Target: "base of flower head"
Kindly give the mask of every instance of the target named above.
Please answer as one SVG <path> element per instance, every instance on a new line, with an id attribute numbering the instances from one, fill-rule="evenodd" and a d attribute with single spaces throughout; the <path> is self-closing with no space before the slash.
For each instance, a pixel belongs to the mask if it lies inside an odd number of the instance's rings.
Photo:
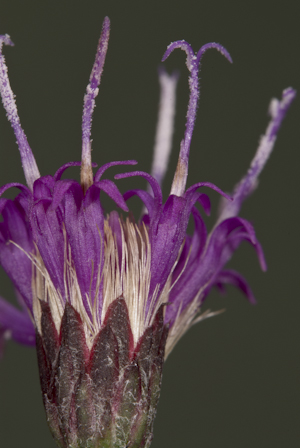
<path id="1" fill-rule="evenodd" d="M 153 424 L 160 392 L 165 345 L 168 332 L 168 328 L 164 324 L 164 308 L 160 307 L 151 326 L 146 329 L 135 347 L 127 307 L 123 296 L 113 301 L 107 311 L 104 323 L 90 351 L 87 345 L 80 315 L 69 303 L 66 304 L 59 334 L 57 333 L 49 305 L 45 302 L 41 302 L 42 313 L 41 320 L 41 333 L 36 330 L 38 360 L 43 398 L 49 425 L 53 435 L 59 446 L 65 448 L 101 448 L 147 447 L 151 444 Z"/>

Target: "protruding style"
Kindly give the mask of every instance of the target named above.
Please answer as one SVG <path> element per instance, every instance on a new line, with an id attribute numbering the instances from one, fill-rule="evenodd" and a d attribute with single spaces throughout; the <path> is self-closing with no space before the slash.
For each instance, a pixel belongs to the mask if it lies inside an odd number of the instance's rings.
<path id="1" fill-rule="evenodd" d="M 26 181 L 29 188 L 32 192 L 34 181 L 40 177 L 40 174 L 34 157 L 31 149 L 28 143 L 27 138 L 21 126 L 14 95 L 11 88 L 4 57 L 2 53 L 2 48 L 3 44 L 12 46 L 14 45 L 8 34 L 0 36 L 0 92 L 3 104 L 7 114 L 7 117 L 10 122 L 15 134 L 21 157 L 22 165 Z"/>
<path id="2" fill-rule="evenodd" d="M 208 49 L 213 48 L 217 49 L 220 53 L 224 55 L 229 62 L 232 62 L 231 56 L 223 46 L 217 43 L 209 43 L 201 47 L 197 54 L 194 54 L 193 50 L 190 44 L 183 40 L 171 43 L 168 47 L 161 61 L 165 61 L 174 50 L 174 49 L 179 48 L 186 52 L 187 57 L 185 62 L 190 73 L 189 82 L 190 95 L 187 113 L 186 129 L 184 138 L 181 142 L 179 158 L 176 171 L 170 193 L 178 196 L 182 196 L 185 190 L 186 183 L 188 172 L 188 165 L 190 146 L 195 123 L 199 97 L 199 74 L 200 62 L 203 55 Z"/>
<path id="3" fill-rule="evenodd" d="M 161 187 L 168 165 L 171 152 L 172 140 L 174 130 L 176 99 L 176 90 L 179 77 L 179 73 L 175 72 L 170 75 L 166 72 L 164 68 L 160 66 L 159 71 L 160 95 L 158 118 L 156 130 L 155 141 L 151 174 L 157 181 Z"/>
<path id="4" fill-rule="evenodd" d="M 287 88 L 282 93 L 282 99 L 280 100 L 275 98 L 270 101 L 269 112 L 271 119 L 265 133 L 261 138 L 260 143 L 246 175 L 236 186 L 233 193 L 233 201 L 222 200 L 218 222 L 220 222 L 228 218 L 238 215 L 243 201 L 251 194 L 258 184 L 258 178 L 272 152 L 277 136 L 277 134 L 282 122 L 296 95 L 296 91 L 291 88 Z"/>
<path id="5" fill-rule="evenodd" d="M 92 116 L 95 105 L 95 99 L 99 92 L 99 88 L 107 51 L 110 32 L 110 21 L 108 17 L 105 17 L 102 27 L 102 32 L 99 41 L 95 60 L 90 77 L 90 83 L 88 84 L 84 98 L 84 105 L 82 121 L 82 153 L 81 176 L 81 182 L 84 192 L 93 184 L 93 177 L 91 157 L 91 136 Z"/>

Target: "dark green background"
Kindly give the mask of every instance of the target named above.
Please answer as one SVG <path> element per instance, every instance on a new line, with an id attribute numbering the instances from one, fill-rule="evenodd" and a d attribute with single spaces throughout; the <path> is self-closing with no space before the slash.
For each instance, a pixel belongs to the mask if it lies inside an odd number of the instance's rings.
<path id="1" fill-rule="evenodd" d="M 116 1 L 67 1 L 1 0 L 0 32 L 11 34 L 15 48 L 5 48 L 11 83 L 16 96 L 22 123 L 42 174 L 53 174 L 57 168 L 68 161 L 80 159 L 82 102 L 104 16 L 109 14 L 112 24 L 110 44 L 93 123 L 93 159 L 100 164 L 117 159 L 138 159 L 140 169 L 150 170 L 158 100 L 157 67 L 167 45 L 173 40 L 186 39 L 197 49 L 206 42 L 218 41 L 228 48 L 235 63 L 231 65 L 215 51 L 205 54 L 201 76 L 201 99 L 191 151 L 189 185 L 198 181 L 210 181 L 229 191 L 246 171 L 267 123 L 266 111 L 272 96 L 280 96 L 282 89 L 289 86 L 299 88 L 300 79 L 299 48 L 299 9 L 297 0 L 275 1 Z M 264 248 L 269 268 L 266 274 L 260 272 L 254 251 L 244 244 L 230 263 L 246 275 L 258 300 L 258 306 L 250 306 L 239 292 L 229 287 L 227 297 L 220 297 L 215 291 L 205 305 L 214 310 L 226 307 L 226 313 L 195 326 L 180 342 L 166 363 L 161 397 L 155 426 L 153 448 L 179 448 L 196 446 L 207 448 L 291 448 L 299 446 L 299 234 L 299 192 L 300 110 L 298 98 L 290 111 L 278 138 L 275 151 L 262 175 L 259 188 L 243 207 L 242 216 L 252 220 Z M 0 369 L 0 446 L 7 448 L 48 448 L 55 447 L 46 425 L 39 389 L 35 351 L 9 342 Z M 0 112 L 1 184 L 24 180 L 14 136 L 1 108 Z M 172 162 L 164 186 L 168 194 L 183 131 L 188 94 L 184 53 L 177 50 L 166 64 L 169 70 L 178 67 L 181 73 Z M 1 280 L 1 295 L 13 300 L 12 288 L 3 274 Z M 134 185 L 144 186 L 142 179 L 118 182 L 121 189 Z M 212 202 L 217 205 L 218 195 L 211 193 Z M 132 201 L 132 207 L 138 214 L 138 202 Z M 69 175 L 77 175 L 75 168 Z"/>

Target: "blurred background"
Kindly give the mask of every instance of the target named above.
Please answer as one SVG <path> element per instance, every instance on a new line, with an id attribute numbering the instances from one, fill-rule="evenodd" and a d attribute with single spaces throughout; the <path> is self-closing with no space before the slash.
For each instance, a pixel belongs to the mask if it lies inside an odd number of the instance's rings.
<path id="1" fill-rule="evenodd" d="M 174 40 L 187 39 L 197 51 L 202 44 L 212 41 L 220 42 L 229 50 L 234 62 L 231 66 L 217 51 L 209 51 L 203 59 L 201 75 L 201 97 L 191 150 L 188 185 L 201 181 L 210 181 L 229 192 L 247 170 L 268 120 L 267 111 L 270 99 L 289 86 L 300 89 L 299 44 L 299 4 L 297 0 L 275 1 L 167 0 L 137 1 L 1 0 L 0 34 L 9 33 L 16 47 L 4 49 L 12 87 L 16 96 L 22 124 L 35 155 L 41 174 L 52 174 L 65 162 L 81 159 L 81 120 L 83 97 L 93 62 L 103 18 L 107 14 L 111 20 L 111 38 L 93 122 L 93 160 L 101 165 L 111 160 L 137 159 L 141 170 L 150 171 L 159 96 L 157 69 L 167 45 Z M 291 448 L 299 446 L 299 252 L 299 197 L 300 103 L 298 98 L 292 106 L 279 134 L 274 153 L 261 176 L 259 188 L 244 205 L 241 215 L 253 222 L 264 249 L 268 265 L 267 273 L 261 273 L 253 248 L 243 244 L 230 264 L 246 276 L 259 303 L 252 307 L 238 291 L 229 287 L 225 298 L 214 291 L 205 303 L 205 309 L 217 310 L 226 308 L 226 312 L 193 327 L 178 344 L 165 365 L 161 398 L 154 428 L 153 448 L 180 448 L 190 446 L 209 448 Z M 47 426 L 40 393 L 35 351 L 8 341 L 0 368 L 0 440 L 3 447 L 55 448 Z M 172 158 L 164 186 L 165 196 L 169 192 L 184 128 L 188 94 L 188 74 L 185 64 L 185 54 L 177 50 L 165 64 L 168 71 L 179 68 L 181 75 L 179 83 L 175 133 Z M 18 150 L 4 111 L 0 108 L 1 185 L 10 182 L 24 182 Z M 14 303 L 13 288 L 1 272 L 1 295 Z M 121 191 L 133 186 L 146 187 L 142 179 L 118 180 Z M 209 228 L 213 225 L 219 197 L 213 192 L 209 192 L 213 205 L 213 214 L 207 221 Z M 140 203 L 132 200 L 131 207 L 138 217 Z M 79 176 L 75 167 L 67 176 Z M 110 177 L 123 169 L 117 169 L 109 171 Z M 110 210 L 111 204 L 105 199 L 103 204 Z"/>

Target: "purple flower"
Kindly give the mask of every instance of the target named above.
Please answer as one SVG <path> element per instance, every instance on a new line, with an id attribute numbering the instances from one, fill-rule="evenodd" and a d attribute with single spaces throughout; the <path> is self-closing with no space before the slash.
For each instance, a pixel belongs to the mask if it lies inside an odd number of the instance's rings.
<path id="1" fill-rule="evenodd" d="M 245 279 L 238 272 L 223 268 L 243 240 L 249 242 L 255 248 L 262 270 L 266 269 L 264 256 L 251 223 L 238 216 L 242 203 L 255 189 L 260 174 L 272 150 L 282 121 L 295 96 L 293 88 L 284 89 L 281 100 L 273 99 L 269 111 L 271 119 L 247 173 L 230 196 L 209 182 L 200 182 L 186 189 L 189 154 L 199 97 L 198 71 L 204 52 L 213 47 L 231 62 L 231 57 L 225 48 L 215 43 L 205 44 L 196 54 L 186 41 L 173 42 L 167 49 L 163 61 L 178 47 L 186 52 L 190 92 L 185 135 L 181 143 L 179 158 L 169 197 L 163 202 L 161 186 L 167 167 L 173 131 L 177 74 L 168 75 L 164 70 L 160 71 L 161 96 L 152 174 L 136 171 L 116 175 L 115 180 L 141 175 L 149 184 L 148 190 L 133 189 L 122 195 L 115 183 L 103 177 L 107 169 L 116 165 L 136 165 L 134 160 L 114 162 L 103 165 L 93 176 L 91 157 L 91 130 L 92 116 L 108 45 L 110 26 L 108 17 L 104 21 L 95 61 L 84 99 L 82 126 L 82 162 L 71 162 L 61 167 L 54 175 L 41 176 L 21 125 L 1 49 L 3 44 L 13 45 L 8 35 L 0 36 L 0 87 L 3 104 L 17 139 L 27 186 L 15 183 L 7 184 L 0 189 L 0 196 L 13 185 L 22 191 L 14 200 L 0 198 L 0 210 L 4 219 L 0 224 L 0 263 L 13 282 L 21 309 L 16 309 L 0 297 L 0 338 L 9 336 L 23 344 L 34 345 L 36 332 L 45 408 L 52 419 L 52 431 L 63 447 L 75 442 L 63 434 L 71 421 L 80 426 L 71 402 L 78 399 L 79 392 L 68 392 L 69 406 L 66 414 L 56 415 L 51 406 L 60 400 L 52 396 L 57 369 L 63 365 L 72 370 L 77 362 L 84 367 L 74 384 L 81 378 L 81 387 L 88 389 L 84 375 L 90 378 L 96 358 L 100 356 L 100 345 L 111 338 L 110 357 L 116 352 L 119 362 L 124 354 L 127 361 L 118 365 L 116 378 L 110 372 L 111 386 L 125 376 L 125 367 L 132 369 L 139 364 L 151 328 L 152 347 L 156 347 L 150 358 L 151 363 L 166 358 L 180 337 L 195 323 L 215 313 L 199 314 L 201 306 L 213 286 L 221 287 L 229 282 L 241 289 L 252 304 L 256 301 Z M 115 211 L 105 216 L 99 196 L 102 190 L 124 211 L 128 211 L 126 201 L 136 194 L 144 204 L 144 212 L 138 224 L 128 217 L 124 218 Z M 208 187 L 220 193 L 222 200 L 217 222 L 208 235 L 197 202 L 208 215 L 211 203 L 207 194 L 201 192 L 201 187 Z M 137 425 L 141 425 L 141 410 L 132 413 L 130 420 L 136 422 L 125 430 L 128 444 L 136 436 Z M 60 179 L 65 169 L 81 165 L 81 183 L 71 179 Z M 62 353 L 74 345 L 81 354 L 74 364 L 61 359 Z M 118 391 L 114 408 L 123 409 L 124 385 Z M 143 446 L 149 446 L 152 432 L 152 419 L 143 437 Z M 186 233 L 190 216 L 194 222 L 193 236 Z M 104 412 L 99 416 L 91 410 L 93 422 L 108 415 Z M 148 365 L 148 388 L 155 375 Z M 111 393 L 102 387 L 102 396 Z M 124 337 L 118 325 L 124 326 Z M 159 332 L 159 342 L 153 342 Z M 80 435 L 87 439 L 91 435 Z"/>

